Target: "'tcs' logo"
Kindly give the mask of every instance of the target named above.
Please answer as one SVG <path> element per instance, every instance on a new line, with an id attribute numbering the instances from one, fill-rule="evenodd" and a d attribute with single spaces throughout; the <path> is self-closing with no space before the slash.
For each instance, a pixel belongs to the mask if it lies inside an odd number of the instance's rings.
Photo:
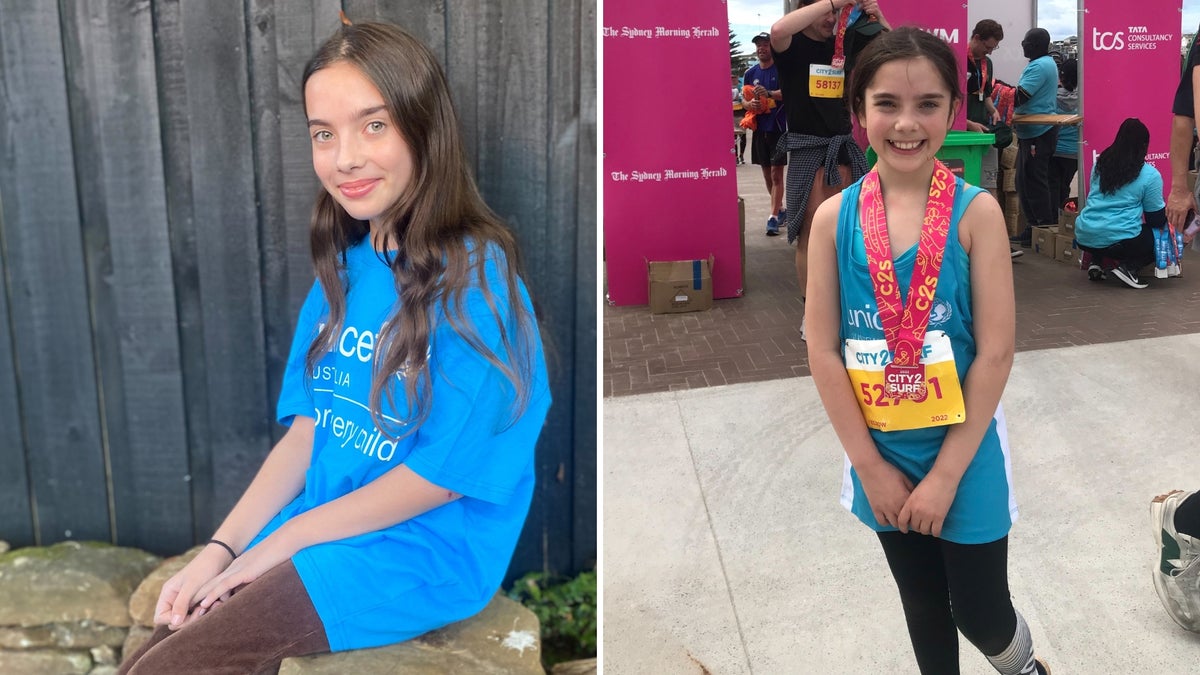
<path id="1" fill-rule="evenodd" d="M 1093 33 L 1092 37 L 1093 49 L 1102 51 L 1123 50 L 1125 46 L 1124 31 L 1112 32 L 1101 32 L 1093 27 Z"/>

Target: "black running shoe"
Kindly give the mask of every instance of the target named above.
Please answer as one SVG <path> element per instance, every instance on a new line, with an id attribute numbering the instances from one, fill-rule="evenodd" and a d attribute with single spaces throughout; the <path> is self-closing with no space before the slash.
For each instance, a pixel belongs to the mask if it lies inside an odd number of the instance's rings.
<path id="1" fill-rule="evenodd" d="M 1131 287 L 1137 289 L 1143 289 L 1147 287 L 1147 284 L 1140 282 L 1135 272 L 1122 264 L 1113 268 L 1112 273 L 1119 279 Z"/>
<path id="2" fill-rule="evenodd" d="M 1097 264 L 1092 263 L 1087 270 L 1088 278 L 1093 281 L 1102 281 L 1107 278 L 1103 269 Z"/>

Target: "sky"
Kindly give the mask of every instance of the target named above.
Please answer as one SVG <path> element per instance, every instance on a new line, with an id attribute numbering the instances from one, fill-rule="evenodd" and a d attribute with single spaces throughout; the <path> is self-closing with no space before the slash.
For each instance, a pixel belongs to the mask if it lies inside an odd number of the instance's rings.
<path id="1" fill-rule="evenodd" d="M 736 38 L 742 45 L 743 53 L 753 54 L 751 38 L 759 32 L 768 31 L 770 26 L 782 13 L 783 0 L 728 0 L 729 20 Z M 1053 40 L 1060 40 L 1073 35 L 1077 32 L 1077 15 L 1078 0 L 1038 0 L 1038 24 L 1049 32 Z M 1200 23 L 1200 0 L 1183 0 L 1182 33 L 1194 33 Z M 886 12 L 886 0 L 880 0 Z"/>

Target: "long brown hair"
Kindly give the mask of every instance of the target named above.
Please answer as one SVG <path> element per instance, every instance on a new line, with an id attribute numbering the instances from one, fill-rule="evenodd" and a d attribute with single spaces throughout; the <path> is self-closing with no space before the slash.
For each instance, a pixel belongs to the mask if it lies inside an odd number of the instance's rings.
<path id="1" fill-rule="evenodd" d="M 510 421 L 517 419 L 529 400 L 535 355 L 537 326 L 517 287 L 522 268 L 515 237 L 484 202 L 471 175 L 457 117 L 445 75 L 432 52 L 416 38 L 393 24 L 367 22 L 342 25 L 318 50 L 305 68 L 300 91 L 315 72 L 342 61 L 356 66 L 381 93 L 392 120 L 412 152 L 415 166 L 411 181 L 399 199 L 382 216 L 375 246 L 396 253 L 389 263 L 399 297 L 398 307 L 380 330 L 376 346 L 369 406 L 375 425 L 391 438 L 403 437 L 415 432 L 429 415 L 433 403 L 428 355 L 438 309 L 457 333 L 510 381 L 516 395 Z M 347 250 L 370 233 L 369 223 L 352 218 L 323 188 L 316 198 L 311 226 L 311 251 L 315 272 L 329 306 L 329 315 L 308 349 L 307 364 L 310 374 L 333 346 L 345 319 L 347 291 L 343 277 Z M 465 291 L 475 285 L 481 290 L 500 334 L 500 350 L 489 348 L 463 306 Z M 484 273 L 490 248 L 504 277 L 508 308 L 502 308 Z M 401 374 L 408 406 L 397 406 L 391 374 Z M 403 433 L 383 419 L 382 410 L 385 402 L 403 422 Z"/>

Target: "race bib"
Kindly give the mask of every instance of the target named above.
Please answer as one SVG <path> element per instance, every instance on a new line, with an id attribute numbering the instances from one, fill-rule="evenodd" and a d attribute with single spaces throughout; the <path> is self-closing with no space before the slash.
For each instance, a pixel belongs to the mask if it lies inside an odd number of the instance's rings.
<path id="1" fill-rule="evenodd" d="M 810 64 L 809 89 L 809 95 L 814 98 L 842 98 L 846 71 L 840 68 L 836 68 L 830 65 Z"/>
<path id="2" fill-rule="evenodd" d="M 846 367 L 866 423 L 871 428 L 886 431 L 898 431 L 956 424 L 965 421 L 965 405 L 949 338 L 943 331 L 931 331 L 926 334 L 922 351 L 921 363 L 925 366 L 926 395 L 921 401 L 889 397 L 885 381 L 885 367 L 893 358 L 884 339 L 868 340 L 846 339 L 844 351 Z"/>

